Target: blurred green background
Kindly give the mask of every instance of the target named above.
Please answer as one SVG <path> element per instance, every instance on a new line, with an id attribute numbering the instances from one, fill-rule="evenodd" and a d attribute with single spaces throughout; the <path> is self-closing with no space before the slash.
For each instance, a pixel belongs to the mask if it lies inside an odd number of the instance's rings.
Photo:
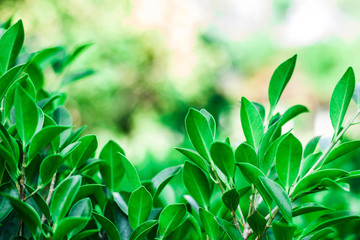
<path id="1" fill-rule="evenodd" d="M 205 108 L 217 118 L 220 140 L 229 135 L 235 147 L 243 140 L 239 118 L 239 100 L 242 95 L 254 101 L 267 104 L 267 86 L 272 73 L 280 63 L 293 55 L 298 53 L 298 62 L 292 79 L 281 100 L 280 110 L 295 104 L 303 104 L 309 107 L 311 113 L 300 117 L 300 121 L 294 123 L 295 134 L 305 143 L 314 135 L 330 136 L 332 132 L 327 110 L 332 89 L 348 67 L 353 66 L 357 76 L 360 72 L 359 54 L 360 50 L 360 2 L 355 0 L 292 0 L 254 1 L 236 0 L 132 0 L 63 0 L 59 1 L 39 0 L 0 0 L 0 20 L 4 21 L 12 16 L 14 20 L 23 19 L 26 32 L 26 47 L 28 52 L 34 52 L 43 48 L 61 45 L 70 50 L 84 43 L 93 43 L 72 66 L 72 70 L 90 68 L 96 70 L 94 75 L 65 87 L 63 91 L 68 93 L 67 106 L 70 110 L 77 126 L 87 125 L 86 134 L 97 134 L 100 148 L 110 139 L 114 139 L 125 149 L 130 160 L 135 163 L 142 177 L 146 179 L 167 166 L 183 163 L 184 158 L 173 149 L 174 146 L 191 146 L 185 135 L 184 118 L 189 107 Z M 49 72 L 46 81 L 49 90 L 55 85 L 58 77 Z M 357 137 L 359 128 L 354 128 L 349 137 Z"/>

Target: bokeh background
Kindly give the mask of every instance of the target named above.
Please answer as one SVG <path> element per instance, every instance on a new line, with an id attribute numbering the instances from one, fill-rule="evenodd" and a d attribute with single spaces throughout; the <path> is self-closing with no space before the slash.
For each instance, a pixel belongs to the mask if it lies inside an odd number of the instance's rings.
<path id="1" fill-rule="evenodd" d="M 114 139 L 125 149 L 129 158 L 137 167 L 143 180 L 150 177 L 167 166 L 183 163 L 184 158 L 172 148 L 178 146 L 190 147 L 185 133 L 184 118 L 189 107 L 205 108 L 214 115 L 218 123 L 218 139 L 230 136 L 235 146 L 244 140 L 239 119 L 239 100 L 242 96 L 267 105 L 267 86 L 273 71 L 281 62 L 298 53 L 297 65 L 293 77 L 284 93 L 279 106 L 280 110 L 301 103 L 308 107 L 311 112 L 302 116 L 289 127 L 305 143 L 314 135 L 331 136 L 332 132 L 328 112 L 328 105 L 332 90 L 348 66 L 354 66 L 355 75 L 360 76 L 360 0 L 251 0 L 96 0 L 0 0 L 0 22 L 12 16 L 14 20 L 23 19 L 26 32 L 26 48 L 29 53 L 48 47 L 63 46 L 70 51 L 85 43 L 92 44 L 72 66 L 72 70 L 94 68 L 95 74 L 63 88 L 69 94 L 66 103 L 77 126 L 87 125 L 86 134 L 97 134 L 100 148 L 110 139 Z M 49 72 L 46 77 L 47 89 L 52 89 L 59 77 Z M 347 138 L 358 137 L 359 128 L 353 128 Z M 359 164 L 351 163 L 348 168 L 360 168 Z M 349 195 L 350 201 L 359 202 L 353 195 Z"/>

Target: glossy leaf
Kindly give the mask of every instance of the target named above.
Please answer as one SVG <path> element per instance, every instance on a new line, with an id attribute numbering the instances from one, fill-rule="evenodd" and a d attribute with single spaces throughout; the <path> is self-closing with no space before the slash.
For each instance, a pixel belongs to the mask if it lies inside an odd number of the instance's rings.
<path id="1" fill-rule="evenodd" d="M 60 135 L 60 133 L 61 133 L 66 130 L 70 128 L 69 127 L 59 126 L 47 126 L 45 127 L 35 134 L 32 140 L 29 145 L 28 158 L 27 166 L 28 165 L 29 165 L 33 158 L 44 148 L 56 137 Z"/>
<path id="2" fill-rule="evenodd" d="M 219 225 L 225 232 L 230 239 L 233 240 L 238 240 L 243 239 L 240 233 L 233 224 L 232 224 L 225 220 L 218 217 L 215 217 L 215 219 Z"/>
<path id="3" fill-rule="evenodd" d="M 192 144 L 196 150 L 202 157 L 208 161 L 210 161 L 209 150 L 211 144 L 213 140 L 213 133 L 208 122 L 207 118 L 197 110 L 190 108 L 185 118 L 185 124 L 188 136 Z"/>
<path id="4" fill-rule="evenodd" d="M 301 142 L 291 133 L 281 141 L 277 149 L 276 156 L 276 168 L 277 174 L 280 180 L 286 191 L 288 191 L 295 180 L 299 172 L 301 163 L 302 155 L 302 147 Z"/>
<path id="5" fill-rule="evenodd" d="M 266 190 L 272 198 L 276 203 L 280 210 L 280 211 L 287 222 L 290 223 L 292 222 L 292 205 L 290 200 L 287 194 L 279 184 L 268 178 L 264 177 L 260 177 L 260 180 Z"/>
<path id="6" fill-rule="evenodd" d="M 325 228 L 323 229 L 322 229 L 313 234 L 308 240 L 319 240 L 323 239 L 329 235 L 330 234 L 335 232 L 335 230 L 331 228 Z"/>
<path id="7" fill-rule="evenodd" d="M 222 200 L 226 207 L 230 209 L 232 211 L 236 211 L 237 208 L 239 204 L 240 198 L 240 196 L 236 189 L 232 189 L 225 192 L 224 193 L 222 197 Z"/>
<path id="8" fill-rule="evenodd" d="M 119 155 L 122 162 L 122 166 L 124 167 L 125 175 L 128 179 L 131 186 L 130 186 L 132 190 L 134 190 L 142 186 L 137 171 L 134 166 L 122 153 L 118 152 L 117 154 Z"/>
<path id="9" fill-rule="evenodd" d="M 313 138 L 309 141 L 304 150 L 304 158 L 305 158 L 311 154 L 314 153 L 315 150 L 318 144 L 321 137 L 322 136 L 317 136 Z"/>
<path id="10" fill-rule="evenodd" d="M 98 233 L 101 230 L 97 229 L 93 229 L 89 230 L 85 230 L 73 237 L 71 240 L 81 240 L 86 239 L 91 236 Z"/>
<path id="11" fill-rule="evenodd" d="M 97 139 L 95 135 L 88 135 L 79 139 L 80 145 L 74 149 L 74 150 L 71 154 L 71 163 L 73 168 L 77 168 L 83 164 L 87 160 L 93 156 L 98 146 L 98 144 Z M 118 168 L 117 171 L 119 171 Z"/>
<path id="12" fill-rule="evenodd" d="M 264 216 L 262 216 L 257 210 L 247 218 L 247 221 L 251 228 L 257 236 L 261 236 L 262 232 L 263 233 L 267 223 L 267 221 Z"/>
<path id="13" fill-rule="evenodd" d="M 270 105 L 270 112 L 273 112 L 279 100 L 281 95 L 289 81 L 293 73 L 295 67 L 297 55 L 294 55 L 294 56 L 290 58 L 284 62 L 279 65 L 274 72 L 271 78 L 269 85 L 268 93 Z"/>
<path id="14" fill-rule="evenodd" d="M 349 67 L 337 84 L 332 94 L 330 102 L 330 116 L 332 125 L 336 134 L 338 133 L 341 127 L 347 110 L 355 89 L 355 77 L 353 69 Z"/>
<path id="15" fill-rule="evenodd" d="M 323 154 L 320 152 L 317 153 L 308 155 L 305 159 L 302 160 L 302 162 L 300 170 L 300 176 L 303 177 L 314 165 L 321 156 Z"/>
<path id="16" fill-rule="evenodd" d="M 69 237 L 73 235 L 74 232 L 78 232 L 81 227 L 85 227 L 89 220 L 89 218 L 85 217 L 66 217 L 59 222 L 55 229 L 53 239 L 56 240 L 62 240 Z"/>
<path id="17" fill-rule="evenodd" d="M 283 139 L 287 137 L 290 133 L 289 132 L 285 134 L 284 134 L 275 140 L 270 146 L 266 152 L 262 161 L 260 161 L 259 166 L 260 164 L 260 168 L 263 172 L 268 173 L 268 172 L 275 161 L 276 157 L 277 150 L 279 145 L 282 141 Z"/>
<path id="18" fill-rule="evenodd" d="M 116 187 L 117 184 L 120 183 L 124 175 L 124 168 L 122 163 L 121 156 L 117 153 L 120 152 L 124 153 L 123 149 L 115 142 L 113 141 L 109 141 L 103 148 L 100 154 L 99 158 L 105 161 L 107 163 L 105 164 L 100 165 L 100 172 L 103 179 L 104 183 L 110 190 L 111 191 L 115 191 Z"/>
<path id="19" fill-rule="evenodd" d="M 134 230 L 141 224 L 148 220 L 152 207 L 152 198 L 151 194 L 147 191 L 145 187 L 141 186 L 141 187 L 132 192 L 130 198 L 129 197 L 128 210 L 128 216 L 130 225 Z"/>
<path id="20" fill-rule="evenodd" d="M 19 85 L 16 90 L 15 97 L 15 114 L 16 128 L 24 147 L 28 144 L 30 140 L 33 136 L 37 128 L 39 115 L 37 106 L 36 106 L 35 102 L 29 94 Z"/>
<path id="21" fill-rule="evenodd" d="M 55 190 L 51 201 L 50 208 L 50 212 L 51 212 L 54 223 L 56 223 L 65 217 L 65 216 L 70 209 L 75 198 L 77 193 L 79 190 L 81 183 L 81 177 L 79 176 L 74 176 L 64 180 L 64 181 L 59 184 Z"/>
<path id="22" fill-rule="evenodd" d="M 119 232 L 116 227 L 110 220 L 103 216 L 95 212 L 93 212 L 93 215 L 94 217 L 99 223 L 105 231 L 109 239 L 110 240 L 121 240 L 121 238 Z"/>
<path id="23" fill-rule="evenodd" d="M 182 166 L 173 166 L 175 167 L 170 167 L 165 169 L 160 172 L 154 177 L 153 177 L 151 181 L 153 185 L 154 188 L 156 189 L 153 199 L 156 199 L 162 191 L 172 178 L 179 174 L 182 168 Z"/>
<path id="24" fill-rule="evenodd" d="M 4 196 L 1 196 L 0 194 L 0 223 L 9 215 L 13 208 L 8 199 Z M 18 198 L 18 193 L 15 187 L 12 186 L 11 183 L 3 183 L 5 184 L 0 185 L 0 193 L 2 193 L 6 194 L 15 198 Z"/>
<path id="25" fill-rule="evenodd" d="M 244 97 L 242 97 L 241 100 L 241 110 L 240 108 L 241 123 L 244 134 L 248 144 L 252 146 L 256 150 L 258 146 L 264 135 L 264 128 L 262 119 L 260 114 L 254 105 L 248 100 Z"/>
<path id="26" fill-rule="evenodd" d="M 207 166 L 205 162 L 205 159 L 199 155 L 196 151 L 190 149 L 180 148 L 176 147 L 175 149 L 184 155 L 189 159 L 196 164 L 202 169 L 205 171 L 207 171 Z"/>
<path id="27" fill-rule="evenodd" d="M 144 239 L 151 230 L 158 225 L 158 221 L 156 220 L 149 220 L 139 225 L 132 233 L 129 240 L 140 240 Z"/>
<path id="28" fill-rule="evenodd" d="M 273 229 L 273 232 L 276 240 L 292 240 L 295 232 L 297 228 L 296 225 L 291 224 L 287 224 L 282 222 L 275 221 L 272 225 Z"/>
<path id="29" fill-rule="evenodd" d="M 211 157 L 217 167 L 223 172 L 225 176 L 229 178 L 233 178 L 235 171 L 235 156 L 233 150 L 229 144 L 222 142 L 217 141 L 211 144 L 210 152 L 211 156 Z"/>
<path id="30" fill-rule="evenodd" d="M 216 129 L 216 123 L 214 118 L 207 110 L 203 109 L 201 109 L 200 112 L 201 113 L 205 116 L 209 124 L 209 125 L 215 139 Z"/>
<path id="31" fill-rule="evenodd" d="M 177 228 L 186 220 L 185 215 L 186 217 L 186 208 L 185 204 L 171 204 L 164 208 L 161 212 L 159 218 L 159 233 L 162 239 L 163 238 L 169 234 Z"/>
<path id="32" fill-rule="evenodd" d="M 33 194 L 32 198 L 33 198 L 40 209 L 42 213 L 46 218 L 49 222 L 51 219 L 51 217 L 49 208 L 47 204 L 41 195 L 40 195 L 38 191 L 37 193 Z M 28 185 L 26 183 L 25 186 L 29 193 L 32 194 L 34 191 L 34 189 Z"/>
<path id="33" fill-rule="evenodd" d="M 348 153 L 352 151 L 356 150 L 360 148 L 360 140 L 355 140 L 357 141 L 349 141 L 341 144 L 332 150 L 326 157 L 324 161 L 324 164 L 327 164 Z"/>
<path id="34" fill-rule="evenodd" d="M 246 179 L 250 184 L 254 184 L 256 188 L 259 192 L 268 206 L 271 206 L 272 200 L 272 198 L 262 184 L 259 178 L 260 177 L 265 177 L 264 173 L 256 167 L 248 163 L 236 163 L 236 164 L 240 169 Z"/>
<path id="35" fill-rule="evenodd" d="M 0 99 L 3 99 L 8 90 L 16 80 L 17 78 L 20 74 L 24 67 L 24 65 L 17 65 L 19 66 L 15 66 L 7 71 L 2 75 L 0 73 Z M 1 42 L 0 44 L 1 46 Z"/>
<path id="36" fill-rule="evenodd" d="M 211 191 L 209 183 L 207 178 L 203 171 L 198 167 L 190 162 L 186 161 L 184 166 L 183 173 L 183 180 L 185 185 L 187 189 L 191 195 L 201 207 L 208 208 L 211 194 Z"/>
<path id="37" fill-rule="evenodd" d="M 246 162 L 251 164 L 255 166 L 259 166 L 258 161 L 258 160 L 255 149 L 250 145 L 246 143 L 241 143 L 237 148 L 235 152 L 235 156 L 236 162 Z"/>
<path id="38" fill-rule="evenodd" d="M 16 59 L 22 47 L 24 40 L 24 31 L 23 24 L 21 20 L 18 21 L 18 22 L 13 25 L 1 36 L 0 43 L 0 75 L 4 74 L 15 62 Z"/>
<path id="39" fill-rule="evenodd" d="M 306 203 L 292 209 L 292 216 L 294 217 L 302 215 L 309 213 L 321 211 L 328 211 L 333 209 L 331 209 L 326 207 L 320 204 L 316 203 Z"/>
<path id="40" fill-rule="evenodd" d="M 209 240 L 216 240 L 220 233 L 219 229 L 219 225 L 215 219 L 215 216 L 210 212 L 209 212 L 202 208 L 199 208 L 199 212 L 201 221 L 203 225 L 203 227 L 207 235 L 208 237 L 209 235 Z"/>
<path id="41" fill-rule="evenodd" d="M 329 178 L 323 178 L 320 183 L 320 185 L 327 188 L 331 188 L 337 190 L 341 190 L 346 192 L 350 192 L 350 185 L 348 183 L 338 182 L 335 181 Z"/>

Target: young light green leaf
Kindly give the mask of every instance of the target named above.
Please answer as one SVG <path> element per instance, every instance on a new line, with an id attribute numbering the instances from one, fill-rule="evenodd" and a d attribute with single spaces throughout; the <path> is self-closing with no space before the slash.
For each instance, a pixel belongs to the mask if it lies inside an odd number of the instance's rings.
<path id="1" fill-rule="evenodd" d="M 264 135 L 264 128 L 262 119 L 260 114 L 256 108 L 249 100 L 242 96 L 241 101 L 240 117 L 243 131 L 248 144 L 252 146 L 256 150 L 258 146 Z"/>
<path id="2" fill-rule="evenodd" d="M 302 160 L 300 171 L 300 177 L 303 177 L 311 168 L 317 161 L 321 156 L 323 154 L 320 152 L 312 154 L 311 154 L 307 156 L 307 157 Z"/>
<path id="3" fill-rule="evenodd" d="M 213 133 L 210 127 L 209 123 L 207 119 L 200 111 L 190 108 L 185 118 L 185 124 L 188 136 L 192 144 L 196 150 L 202 157 L 208 161 L 210 161 L 209 151 L 211 142 L 213 141 Z"/>
<path id="4" fill-rule="evenodd" d="M 264 122 L 265 118 L 265 107 L 261 104 L 257 102 L 252 101 L 252 103 L 255 107 L 259 113 L 261 117 L 263 122 Z"/>
<path id="5" fill-rule="evenodd" d="M 65 86 L 66 85 L 84 78 L 90 76 L 94 74 L 96 72 L 92 69 L 87 69 L 83 70 L 79 70 L 75 72 L 69 74 L 65 76 L 61 82 L 61 86 Z"/>
<path id="6" fill-rule="evenodd" d="M 235 171 L 235 156 L 233 150 L 229 144 L 222 142 L 217 141 L 211 144 L 211 146 L 210 151 L 211 157 L 215 164 L 224 174 L 227 178 L 233 178 Z"/>
<path id="7" fill-rule="evenodd" d="M 51 202 L 50 207 L 50 212 L 51 212 L 54 223 L 56 223 L 65 217 L 65 216 L 71 207 L 73 202 L 80 187 L 81 183 L 81 176 L 77 175 L 66 179 L 58 185 L 54 192 Z"/>
<path id="8" fill-rule="evenodd" d="M 215 217 L 215 219 L 219 225 L 225 232 L 230 239 L 233 240 L 239 240 L 243 239 L 240 233 L 233 224 L 232 224 L 225 220 L 218 217 Z"/>
<path id="9" fill-rule="evenodd" d="M 159 233 L 161 237 L 161 239 L 165 237 L 180 226 L 186 219 L 185 217 L 186 215 L 186 208 L 185 204 L 171 204 L 164 208 L 161 212 L 159 218 Z"/>
<path id="10" fill-rule="evenodd" d="M 307 144 L 304 150 L 304 158 L 305 158 L 311 154 L 314 153 L 315 150 L 318 144 L 321 137 L 322 136 L 317 136 L 313 138 L 307 143 Z"/>
<path id="11" fill-rule="evenodd" d="M 216 240 L 218 237 L 220 233 L 219 229 L 219 225 L 215 219 L 215 216 L 210 212 L 209 212 L 202 208 L 199 208 L 199 212 L 201 221 L 203 225 L 203 227 L 206 233 L 209 238 L 209 240 Z"/>
<path id="12" fill-rule="evenodd" d="M 55 137 L 59 136 L 62 132 L 68 129 L 69 129 L 69 127 L 59 126 L 53 125 L 51 126 L 47 126 L 45 127 L 35 134 L 32 140 L 29 145 L 28 158 L 27 166 L 28 165 L 29 165 L 35 156 L 52 141 Z"/>
<path id="13" fill-rule="evenodd" d="M 211 192 L 209 183 L 207 178 L 203 171 L 198 167 L 190 162 L 186 161 L 185 162 L 185 163 L 183 171 L 183 180 L 185 185 L 187 189 L 191 195 L 199 205 L 200 206 L 205 208 L 206 210 L 209 206 Z"/>
<path id="14" fill-rule="evenodd" d="M 24 150 L 30 140 L 33 136 L 37 128 L 39 116 L 39 112 L 34 100 L 32 98 L 21 86 L 18 86 L 15 93 L 15 114 L 16 128 L 21 140 L 23 144 Z"/>
<path id="15" fill-rule="evenodd" d="M 293 73 L 295 67 L 297 55 L 295 55 L 282 63 L 277 67 L 272 76 L 269 85 L 268 94 L 270 106 L 270 113 L 272 113 L 276 106 L 279 100 L 281 95 L 289 81 Z"/>
<path id="16" fill-rule="evenodd" d="M 22 220 L 26 226 L 30 231 L 34 239 L 38 239 L 39 235 L 40 237 L 42 227 L 40 218 L 36 211 L 28 204 L 10 195 L 2 193 L 0 193 L 2 195 L 8 199 L 14 208 L 17 213 L 17 214 Z"/>
<path id="17" fill-rule="evenodd" d="M 255 149 L 250 145 L 245 142 L 243 143 L 241 143 L 237 148 L 235 152 L 235 156 L 236 162 L 246 162 L 251 164 L 255 166 L 259 166 L 258 161 L 258 160 Z"/>
<path id="18" fill-rule="evenodd" d="M 348 153 L 358 149 L 359 147 L 360 149 L 360 140 L 355 140 L 357 141 L 349 141 L 341 144 L 332 150 L 326 157 L 323 165 L 327 164 Z"/>
<path id="19" fill-rule="evenodd" d="M 19 20 L 19 21 L 10 27 L 2 36 L 0 40 L 0 75 L 4 74 L 15 62 L 16 59 L 22 48 L 22 47 L 24 40 L 24 31 L 23 24 L 21 20 Z"/>
<path id="20" fill-rule="evenodd" d="M 257 236 L 261 236 L 262 232 L 263 233 L 267 223 L 267 221 L 264 216 L 263 216 L 258 212 L 260 211 L 255 210 L 253 214 L 250 215 L 247 219 L 247 221 L 250 226 L 253 230 L 256 235 Z"/>
<path id="21" fill-rule="evenodd" d="M 286 191 L 288 191 L 295 180 L 299 172 L 301 163 L 302 155 L 302 147 L 301 142 L 291 133 L 281 141 L 277 149 L 276 156 L 276 170 L 279 178 Z"/>
<path id="22" fill-rule="evenodd" d="M 214 118 L 207 110 L 203 109 L 201 109 L 200 112 L 201 113 L 205 116 L 209 124 L 210 128 L 212 131 L 214 137 L 215 139 L 216 129 L 216 123 Z"/>
<path id="23" fill-rule="evenodd" d="M 256 188 L 259 192 L 260 194 L 263 198 L 265 202 L 268 206 L 271 206 L 272 200 L 272 198 L 262 184 L 259 178 L 260 177 L 265 177 L 264 173 L 261 170 L 254 166 L 248 163 L 236 163 L 236 164 L 240 169 L 246 179 L 250 184 L 254 184 Z"/>
<path id="24" fill-rule="evenodd" d="M 116 185 L 119 185 L 116 183 L 120 183 L 124 175 L 124 168 L 122 163 L 121 156 L 117 153 L 120 152 L 124 153 L 123 149 L 115 142 L 111 140 L 104 146 L 100 154 L 99 158 L 105 161 L 107 163 L 105 164 L 100 165 L 100 172 L 104 183 L 113 193 L 116 189 Z"/>
<path id="25" fill-rule="evenodd" d="M 279 184 L 268 178 L 264 177 L 259 177 L 262 184 L 272 198 L 276 203 L 280 210 L 280 211 L 287 222 L 290 223 L 292 222 L 292 207 L 291 202 L 287 194 Z"/>
<path id="26" fill-rule="evenodd" d="M 222 200 L 226 207 L 232 211 L 236 211 L 237 208 L 239 204 L 240 199 L 240 195 L 239 194 L 235 188 L 232 189 L 225 192 L 224 193 L 222 197 Z"/>
<path id="27" fill-rule="evenodd" d="M 122 153 L 118 152 L 117 154 L 119 155 L 122 162 L 123 168 L 124 166 L 125 175 L 128 179 L 131 186 L 130 186 L 132 190 L 134 190 L 142 186 L 137 171 L 133 165 Z"/>
<path id="28" fill-rule="evenodd" d="M 175 149 L 184 155 L 188 158 L 193 162 L 199 166 L 200 168 L 206 172 L 207 171 L 207 167 L 205 159 L 199 155 L 196 151 L 189 149 L 182 148 L 176 147 Z"/>
<path id="29" fill-rule="evenodd" d="M 297 228 L 296 225 L 276 221 L 272 223 L 273 231 L 276 240 L 292 240 L 295 232 Z"/>
<path id="30" fill-rule="evenodd" d="M 356 104 L 358 109 L 360 109 L 360 83 L 355 83 L 355 87 L 354 92 L 352 98 Z"/>
<path id="31" fill-rule="evenodd" d="M 139 225 L 132 233 L 129 240 L 140 240 L 144 239 L 147 235 L 154 227 L 158 225 L 158 221 L 156 220 L 149 220 Z"/>
<path id="32" fill-rule="evenodd" d="M 115 225 L 108 219 L 102 215 L 99 214 L 95 212 L 93 212 L 93 215 L 97 222 L 99 222 L 99 223 L 105 231 L 109 239 L 110 240 L 121 240 L 120 234 Z"/>
<path id="33" fill-rule="evenodd" d="M 341 127 L 347 110 L 355 89 L 355 77 L 353 69 L 349 67 L 337 84 L 332 94 L 330 102 L 330 116 L 332 125 L 336 134 L 338 133 Z"/>
<path id="34" fill-rule="evenodd" d="M 154 188 L 156 189 L 153 197 L 154 201 L 159 195 L 164 188 L 169 182 L 172 178 L 179 174 L 182 168 L 182 166 L 173 166 L 175 167 L 170 167 L 165 169 L 160 172 L 154 177 L 153 177 L 151 181 L 153 185 Z"/>
<path id="35" fill-rule="evenodd" d="M 302 215 L 309 213 L 320 211 L 327 211 L 334 210 L 329 208 L 328 208 L 320 204 L 316 203 L 307 203 L 300 205 L 292 209 L 292 217 L 294 217 Z"/>
<path id="36" fill-rule="evenodd" d="M 145 187 L 141 186 L 141 187 L 132 192 L 129 199 L 128 208 L 128 217 L 130 225 L 134 230 L 141 224 L 148 220 L 152 207 L 153 202 L 151 194 L 147 191 Z"/>

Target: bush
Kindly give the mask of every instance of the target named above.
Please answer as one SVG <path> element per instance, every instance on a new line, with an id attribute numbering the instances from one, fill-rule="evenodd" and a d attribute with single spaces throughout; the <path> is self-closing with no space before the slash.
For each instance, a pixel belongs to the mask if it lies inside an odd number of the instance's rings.
<path id="1" fill-rule="evenodd" d="M 128 160 L 124 151 L 115 141 L 109 141 L 95 158 L 98 144 L 94 134 L 80 137 L 85 127 L 74 128 L 70 114 L 64 106 L 66 95 L 60 92 L 49 92 L 44 89 L 42 66 L 44 62 L 50 61 L 55 72 L 63 73 L 66 68 L 87 45 L 81 46 L 69 55 L 61 48 L 49 48 L 31 55 L 21 54 L 24 40 L 23 22 L 19 21 L 15 25 L 4 24 L 0 44 L 0 96 L 1 100 L 0 149 L 0 239 L 7 239 L 187 239 L 274 239 L 320 239 L 336 237 L 336 224 L 359 220 L 359 216 L 349 212 L 331 209 L 311 199 L 305 203 L 302 199 L 310 194 L 337 189 L 349 190 L 348 180 L 360 177 L 360 171 L 346 171 L 340 168 L 330 168 L 331 163 L 347 153 L 360 147 L 360 141 L 342 141 L 343 134 L 353 125 L 360 112 L 360 91 L 355 86 L 354 72 L 350 67 L 337 84 L 330 100 L 330 118 L 335 133 L 325 149 L 319 147 L 320 137 L 315 137 L 304 147 L 291 131 L 283 133 L 281 128 L 289 121 L 308 110 L 305 106 L 299 105 L 292 106 L 282 114 L 276 112 L 276 106 L 284 89 L 292 76 L 296 61 L 296 55 L 282 63 L 274 72 L 269 85 L 269 97 L 270 109 L 267 113 L 263 105 L 241 98 L 240 120 L 246 140 L 234 150 L 228 138 L 223 141 L 215 140 L 216 124 L 211 114 L 205 110 L 189 109 L 185 119 L 185 124 L 189 138 L 195 150 L 180 148 L 175 148 L 188 158 L 183 165 L 166 168 L 151 179 L 141 181 L 133 164 Z M 166 196 L 161 193 L 170 180 L 181 173 L 183 178 L 183 189 L 190 195 L 184 195 L 181 203 L 167 204 Z M 359 108 L 347 124 L 343 121 L 352 97 Z M 304 227 L 299 220 L 305 214 L 314 214 L 319 217 Z M 68 84 L 90 73 L 82 75 L 70 75 L 62 80 L 61 84 Z"/>

